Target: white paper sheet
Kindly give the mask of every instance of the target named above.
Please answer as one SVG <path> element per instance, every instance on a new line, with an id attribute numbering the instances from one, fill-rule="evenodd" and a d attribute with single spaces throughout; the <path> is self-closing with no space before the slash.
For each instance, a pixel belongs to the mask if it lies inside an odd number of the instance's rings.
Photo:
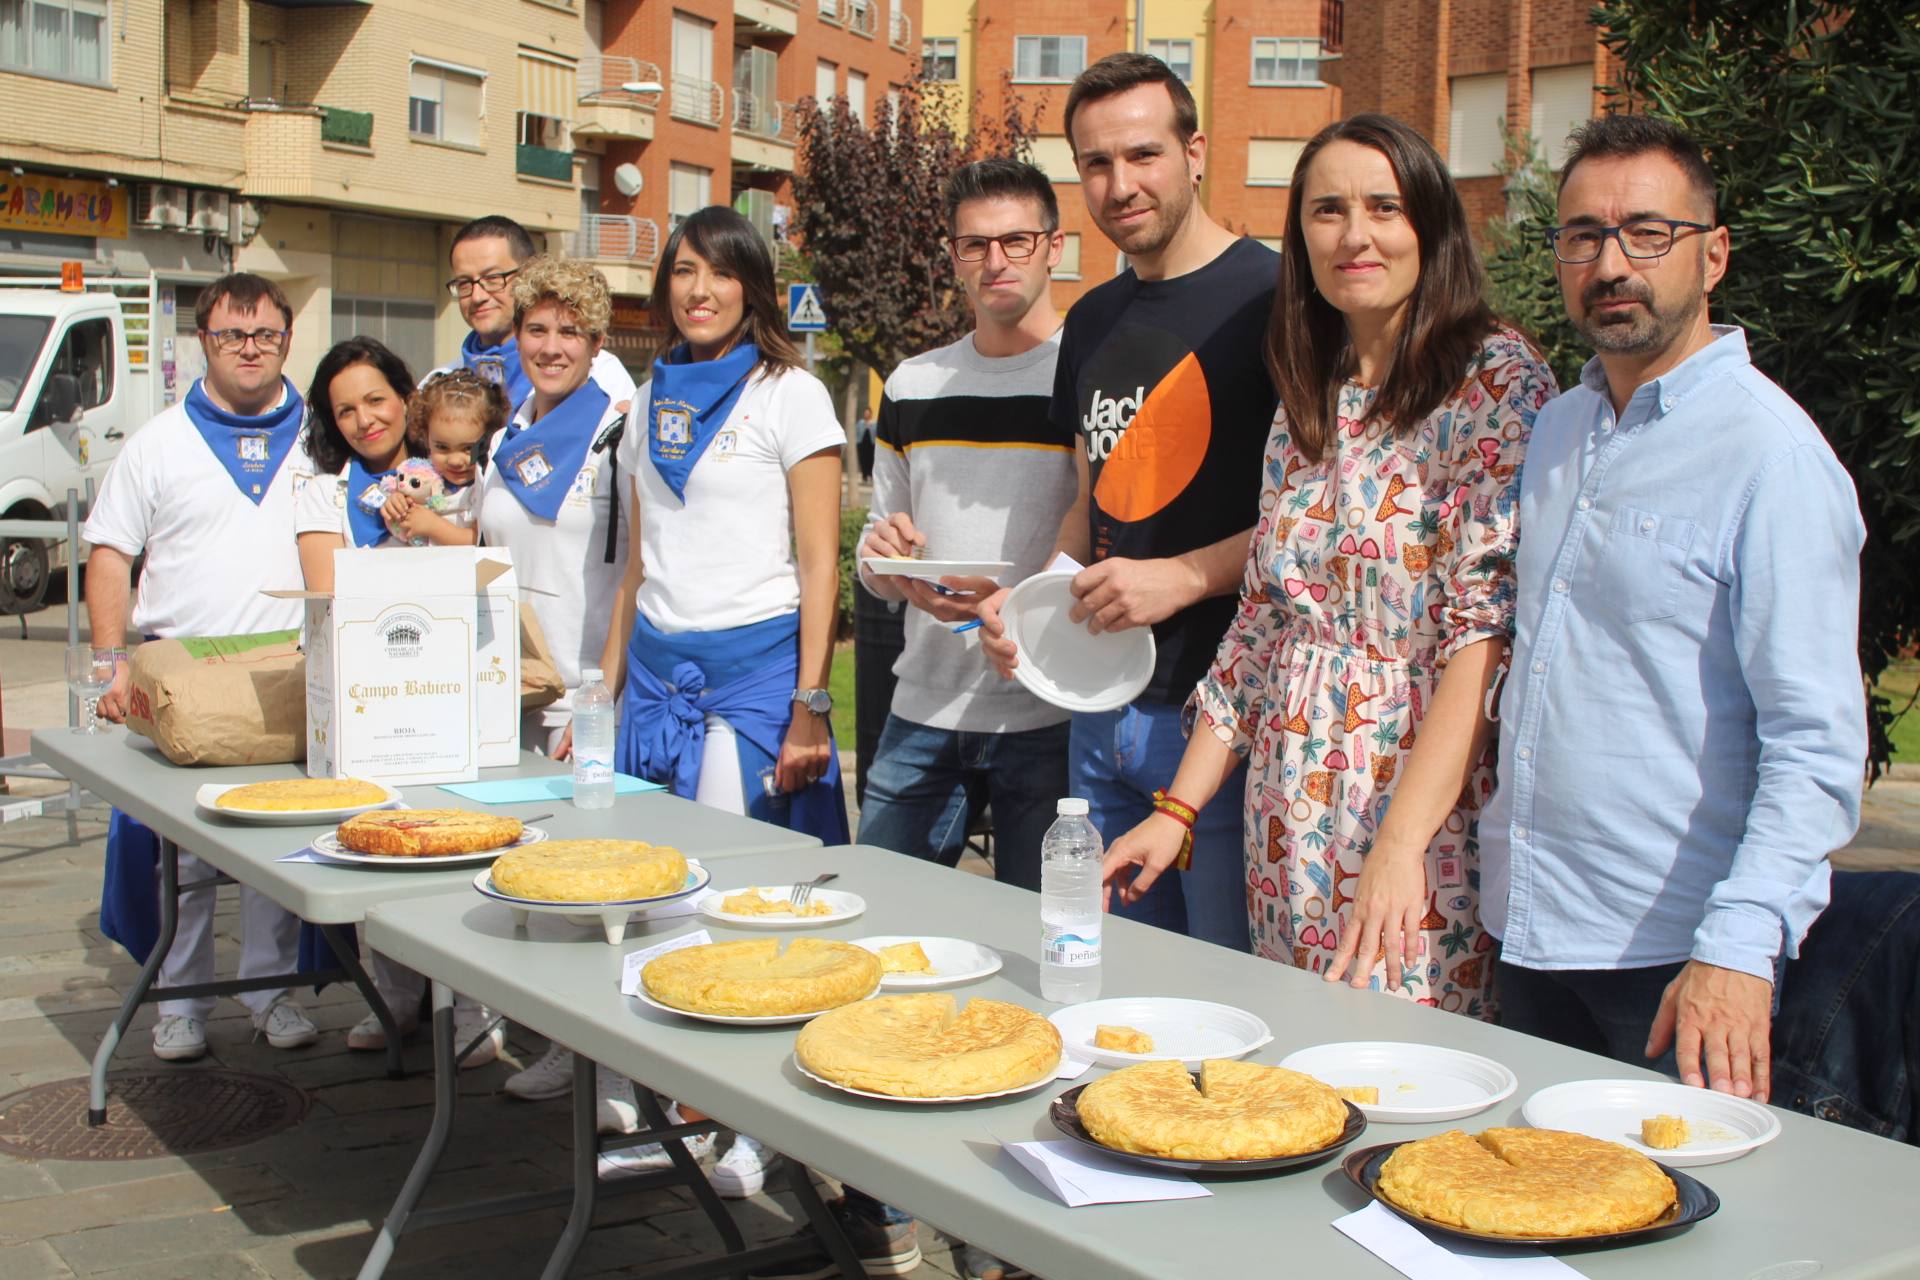
<path id="1" fill-rule="evenodd" d="M 1002 1142 L 1005 1149 L 1050 1192 L 1070 1207 L 1107 1203 L 1124 1203 L 1211 1197 L 1212 1191 L 1180 1173 L 1153 1171 L 1099 1154 L 1069 1141 Z"/>
<path id="2" fill-rule="evenodd" d="M 640 973 L 645 964 L 657 956 L 688 947 L 712 942 L 708 930 L 702 929 L 627 954 L 623 959 L 620 989 L 624 996 L 636 996 L 640 990 Z"/>
<path id="3" fill-rule="evenodd" d="M 1443 1244 L 1377 1202 L 1333 1222 L 1335 1228 L 1412 1280 L 1578 1280 L 1581 1274 L 1561 1260 L 1524 1246 L 1479 1245 L 1471 1242 L 1450 1240 Z"/>
<path id="4" fill-rule="evenodd" d="M 332 857 L 321 852 L 311 846 L 308 846 L 275 860 L 281 863 L 304 863 L 353 867 L 365 865 L 351 860 Z"/>
<path id="5" fill-rule="evenodd" d="M 1066 1080 L 1076 1079 L 1087 1072 L 1094 1064 L 1090 1061 L 1080 1060 L 1063 1054 L 1059 1067 L 1056 1073 L 1055 1079 Z"/>

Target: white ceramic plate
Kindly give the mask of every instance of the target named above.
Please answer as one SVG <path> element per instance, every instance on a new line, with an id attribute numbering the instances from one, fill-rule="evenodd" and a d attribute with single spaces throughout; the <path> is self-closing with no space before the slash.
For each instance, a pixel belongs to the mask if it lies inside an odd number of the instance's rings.
<path id="1" fill-rule="evenodd" d="M 507 905 L 512 911 L 516 927 L 524 928 L 530 914 L 559 914 L 579 922 L 583 915 L 589 924 L 598 923 L 603 929 L 607 942 L 616 946 L 623 941 L 628 923 L 635 915 L 644 915 L 651 909 L 681 900 L 705 889 L 710 882 L 711 875 L 698 861 L 689 859 L 687 877 L 681 888 L 671 893 L 650 898 L 604 902 L 552 902 L 521 898 L 503 893 L 492 885 L 490 866 L 476 872 L 473 885 L 484 896 Z"/>
<path id="2" fill-rule="evenodd" d="M 817 1010 L 803 1013 L 759 1016 L 727 1015 L 690 1011 L 665 1004 L 651 997 L 642 986 L 635 998 L 656 1009 L 690 1019 L 728 1025 L 776 1025 L 806 1022 L 830 1010 Z M 862 999 L 872 999 L 875 991 Z"/>
<path id="3" fill-rule="evenodd" d="M 1015 676 L 1028 690 L 1049 703 L 1076 712 L 1101 712 L 1126 705 L 1143 691 L 1153 675 L 1157 651 L 1150 626 L 1093 634 L 1084 623 L 1072 621 L 1069 614 L 1076 602 L 1070 590 L 1072 572 L 1039 573 L 1022 581 L 1009 592 L 1001 611 L 1009 637 L 1019 650 Z"/>
<path id="4" fill-rule="evenodd" d="M 411 857 L 369 854 L 348 849 L 341 845 L 335 832 L 324 833 L 311 841 L 313 849 L 329 858 L 372 866 L 393 867 L 451 866 L 480 863 L 490 863 L 506 852 L 544 841 L 548 838 L 544 828 L 524 826 L 520 837 L 510 844 L 486 850 L 446 855 Z"/>
<path id="5" fill-rule="evenodd" d="M 1290 1054 L 1278 1065 L 1310 1075 L 1334 1088 L 1374 1086 L 1379 1092 L 1379 1104 L 1357 1103 L 1370 1121 L 1409 1123 L 1441 1122 L 1479 1113 L 1510 1097 L 1517 1090 L 1517 1078 L 1509 1068 L 1489 1058 L 1448 1048 L 1408 1042 L 1343 1042 L 1313 1046 Z"/>
<path id="6" fill-rule="evenodd" d="M 209 784 L 200 785 L 195 794 L 195 802 L 199 808 L 209 814 L 244 822 L 263 825 L 315 825 L 336 824 L 352 816 L 374 810 L 400 806 L 400 795 L 397 790 L 382 783 L 372 783 L 385 791 L 385 799 L 367 804 L 322 810 L 305 810 L 291 811 L 217 808 L 217 801 L 220 796 L 244 784 Z"/>
<path id="7" fill-rule="evenodd" d="M 937 583 L 940 578 L 949 576 L 984 577 L 997 580 L 1000 575 L 1013 568 L 1013 562 L 995 561 L 972 561 L 893 558 L 864 556 L 861 562 L 867 571 L 877 576 L 903 576 Z"/>
<path id="8" fill-rule="evenodd" d="M 1157 1060 L 1178 1060 L 1195 1069 L 1206 1059 L 1239 1058 L 1269 1043 L 1273 1037 L 1267 1024 L 1256 1015 L 1229 1005 L 1191 999 L 1159 997 L 1121 997 L 1066 1006 L 1049 1016 L 1062 1038 L 1065 1052 L 1074 1058 L 1116 1067 Z M 1098 1024 L 1127 1026 L 1151 1035 L 1156 1048 L 1152 1054 L 1137 1054 L 1097 1048 L 1093 1044 Z"/>
<path id="9" fill-rule="evenodd" d="M 801 917 L 792 914 L 752 915 L 728 913 L 719 909 L 724 898 L 757 887 L 762 898 L 769 900 L 786 900 L 793 886 L 787 885 L 744 886 L 733 889 L 712 891 L 701 898 L 697 904 L 702 915 L 714 921 L 734 927 L 784 929 L 816 927 L 840 923 L 863 914 L 866 905 L 863 898 L 853 893 L 816 887 L 811 901 L 825 903 L 833 908 L 832 914 Z"/>
<path id="10" fill-rule="evenodd" d="M 1676 1167 L 1705 1165 L 1731 1160 L 1776 1138 L 1782 1129 L 1778 1117 L 1765 1106 L 1736 1096 L 1659 1080 L 1600 1079 L 1564 1083 L 1537 1091 L 1524 1103 L 1523 1114 L 1529 1125 L 1575 1132 L 1625 1145 L 1661 1163 Z M 1642 1120 L 1663 1114 L 1683 1116 L 1691 1131 L 1689 1142 L 1678 1148 L 1652 1148 L 1640 1140 Z"/>
<path id="11" fill-rule="evenodd" d="M 882 935 L 851 940 L 854 944 L 877 954 L 883 948 L 907 942 L 919 942 L 934 970 L 932 974 L 889 973 L 882 976 L 882 988 L 893 990 L 931 989 L 964 983 L 986 977 L 1000 970 L 1003 962 L 999 953 L 990 947 L 960 938 L 912 935 Z"/>
<path id="12" fill-rule="evenodd" d="M 1052 1073 L 1030 1084 L 1013 1089 L 969 1095 L 941 1097 L 904 1097 L 859 1089 L 822 1078 L 807 1070 L 795 1056 L 794 1061 L 795 1068 L 809 1079 L 828 1088 L 861 1097 L 896 1103 L 931 1105 L 969 1102 L 1029 1093 L 1055 1082 L 1058 1074 Z"/>

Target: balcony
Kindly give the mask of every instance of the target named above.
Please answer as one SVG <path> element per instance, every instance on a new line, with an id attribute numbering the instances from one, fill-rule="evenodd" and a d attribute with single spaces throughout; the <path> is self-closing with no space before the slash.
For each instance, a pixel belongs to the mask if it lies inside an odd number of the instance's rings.
<path id="1" fill-rule="evenodd" d="M 901 51 L 910 51 L 912 46 L 912 26 L 910 17 L 900 6 L 900 0 L 894 0 L 889 16 L 889 43 L 892 48 Z"/>
<path id="2" fill-rule="evenodd" d="M 582 228 L 569 237 L 569 251 L 572 256 L 592 260 L 607 278 L 612 293 L 648 297 L 653 289 L 656 265 L 660 248 L 659 225 L 651 219 L 620 215 L 588 215 L 582 218 Z"/>
<path id="3" fill-rule="evenodd" d="M 733 163 L 767 171 L 792 172 L 794 167 L 794 142 L 788 105 L 736 89 L 733 95 L 732 131 L 730 153 Z"/>
<path id="4" fill-rule="evenodd" d="M 671 81 L 670 113 L 676 119 L 716 127 L 721 124 L 726 112 L 726 93 L 719 84 L 703 79 L 675 73 Z"/>
<path id="5" fill-rule="evenodd" d="M 660 67 L 649 61 L 620 56 L 588 55 L 579 60 L 577 95 L 580 104 L 571 127 L 580 136 L 610 137 L 645 141 L 653 139 L 655 112 L 662 92 L 633 92 L 622 86 L 643 83 L 664 84 Z"/>
<path id="6" fill-rule="evenodd" d="M 372 183 L 376 163 L 367 148 L 371 135 L 373 115 L 312 105 L 250 101 L 246 105 L 242 196 L 258 199 L 298 200 L 347 207 L 377 207 L 382 203 L 380 189 Z"/>
<path id="7" fill-rule="evenodd" d="M 733 9 L 737 25 L 745 27 L 749 36 L 790 36 L 798 33 L 797 7 L 793 0 L 733 0 Z"/>
<path id="8" fill-rule="evenodd" d="M 843 23 L 849 31 L 872 39 L 876 33 L 878 19 L 877 8 L 878 0 L 843 0 L 842 13 Z"/>
<path id="9" fill-rule="evenodd" d="M 571 185 L 573 178 L 573 157 L 571 152 L 526 144 L 519 144 L 516 148 L 515 171 L 520 176 Z"/>
<path id="10" fill-rule="evenodd" d="M 1323 55 L 1337 55 L 1342 52 L 1344 28 L 1344 0 L 1321 0 L 1320 35 Z"/>

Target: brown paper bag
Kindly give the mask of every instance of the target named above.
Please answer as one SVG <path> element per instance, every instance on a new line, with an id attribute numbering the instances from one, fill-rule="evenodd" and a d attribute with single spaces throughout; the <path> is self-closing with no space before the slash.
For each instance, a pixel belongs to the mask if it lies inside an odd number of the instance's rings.
<path id="1" fill-rule="evenodd" d="M 152 739 L 175 765 L 244 765 L 301 761 L 305 756 L 306 665 L 298 646 L 298 629 L 245 636 L 156 640 L 138 646 L 131 659 L 127 726 Z"/>
<path id="2" fill-rule="evenodd" d="M 558 672 L 557 664 L 535 614 L 530 605 L 522 601 L 520 605 L 521 635 L 520 652 L 520 681 L 523 712 L 551 705 L 565 695 L 565 686 Z"/>

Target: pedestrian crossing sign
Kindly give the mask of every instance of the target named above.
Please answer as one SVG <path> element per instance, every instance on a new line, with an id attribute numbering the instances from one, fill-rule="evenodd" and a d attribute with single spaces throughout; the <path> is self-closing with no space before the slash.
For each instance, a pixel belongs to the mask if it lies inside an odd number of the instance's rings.
<path id="1" fill-rule="evenodd" d="M 791 332 L 824 332 L 827 328 L 826 318 L 817 287 L 812 282 L 788 285 L 788 327 Z"/>

